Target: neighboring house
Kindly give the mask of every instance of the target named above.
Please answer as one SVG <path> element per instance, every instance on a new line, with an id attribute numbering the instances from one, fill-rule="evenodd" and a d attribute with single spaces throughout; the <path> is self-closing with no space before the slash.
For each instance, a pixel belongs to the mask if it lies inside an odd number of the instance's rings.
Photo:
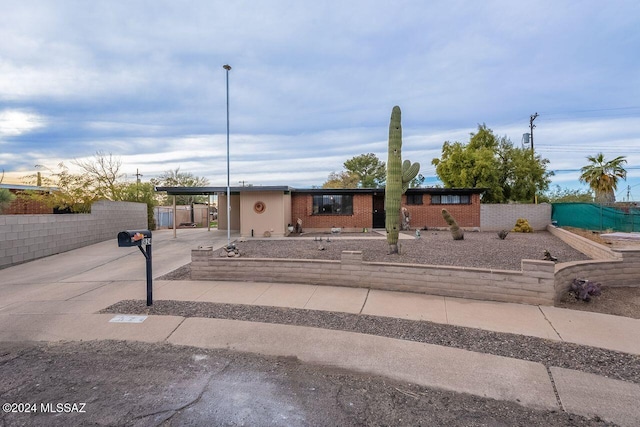
<path id="1" fill-rule="evenodd" d="M 51 188 L 28 185 L 12 184 L 0 184 L 0 188 L 4 188 L 7 189 L 16 196 L 16 197 L 6 210 L 1 213 L 5 215 L 44 214 L 51 214 L 55 212 L 51 207 L 42 202 L 32 199 L 28 197 L 24 197 L 26 192 L 38 192 L 47 194 L 51 192 Z"/>
<path id="2" fill-rule="evenodd" d="M 240 231 L 241 236 L 284 236 L 287 232 L 287 227 L 301 220 L 303 231 L 328 231 L 332 228 L 339 228 L 346 232 L 367 229 L 385 229 L 384 196 L 384 189 L 296 189 L 286 186 L 231 187 L 229 224 L 231 229 Z M 441 214 L 442 208 L 446 208 L 455 218 L 461 227 L 470 228 L 480 227 L 480 195 L 485 189 L 474 189 L 412 188 L 403 196 L 402 205 L 410 215 L 410 228 L 430 228 L 447 226 Z M 219 211 L 218 229 L 227 229 L 227 216 L 226 187 L 156 187 L 156 191 L 166 191 L 168 195 L 217 195 Z"/>

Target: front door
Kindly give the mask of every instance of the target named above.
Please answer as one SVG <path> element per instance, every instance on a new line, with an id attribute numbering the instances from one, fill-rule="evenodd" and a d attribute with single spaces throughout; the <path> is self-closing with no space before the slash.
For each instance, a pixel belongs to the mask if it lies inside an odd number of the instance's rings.
<path id="1" fill-rule="evenodd" d="M 374 193 L 372 198 L 373 202 L 373 228 L 385 228 L 385 220 L 384 199 L 385 201 L 384 193 Z"/>

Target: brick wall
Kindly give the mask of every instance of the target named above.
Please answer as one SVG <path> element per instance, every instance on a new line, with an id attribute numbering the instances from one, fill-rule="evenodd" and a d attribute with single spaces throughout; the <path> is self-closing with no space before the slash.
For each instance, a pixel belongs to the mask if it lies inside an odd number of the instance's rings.
<path id="1" fill-rule="evenodd" d="M 481 222 L 480 199 L 478 194 L 471 194 L 471 204 L 453 205 L 443 204 L 431 204 L 431 196 L 424 193 L 422 205 L 407 205 L 407 195 L 402 195 L 402 206 L 407 208 L 410 212 L 411 218 L 410 224 L 411 228 L 422 228 L 426 226 L 428 228 L 439 228 L 448 226 L 442 215 L 442 208 L 446 209 L 453 216 L 460 227 L 469 228 L 480 227 Z"/>
<path id="2" fill-rule="evenodd" d="M 197 280 L 211 280 L 260 281 L 358 287 L 395 291 L 405 291 L 455 297 L 532 304 L 552 305 L 554 300 L 554 264 L 548 261 L 522 260 L 522 271 L 508 271 L 455 267 L 363 262 L 361 251 L 343 251 L 341 261 L 314 260 L 223 258 L 211 249 L 192 250 L 191 278 Z"/>
<path id="3" fill-rule="evenodd" d="M 4 215 L 13 215 L 36 214 L 53 214 L 53 209 L 45 204 L 45 203 L 22 196 L 22 192 L 10 191 L 16 195 L 16 197 L 6 210 L 2 211 Z"/>
<path id="4" fill-rule="evenodd" d="M 372 196 L 369 194 L 353 194 L 353 215 L 313 215 L 313 196 L 310 194 L 293 193 L 291 197 L 291 224 L 295 224 L 299 217 L 303 220 L 302 226 L 304 231 L 323 230 L 328 230 L 333 227 L 340 227 L 345 231 L 360 231 L 364 228 L 372 228 L 373 212 Z"/>
<path id="5" fill-rule="evenodd" d="M 364 228 L 372 228 L 373 218 L 373 202 L 371 194 L 354 194 L 353 199 L 353 215 L 312 215 L 313 209 L 313 197 L 309 194 L 293 193 L 292 198 L 292 225 L 300 217 L 303 221 L 303 230 L 309 231 L 318 230 L 327 230 L 333 227 L 342 227 L 343 231 L 360 231 Z M 471 194 L 471 204 L 457 205 L 432 205 L 430 195 L 423 194 L 423 205 L 407 205 L 407 195 L 402 195 L 402 206 L 409 210 L 411 217 L 411 228 L 422 228 L 447 227 L 441 212 L 444 207 L 452 214 L 461 227 L 470 228 L 480 227 L 481 222 L 480 199 L 478 194 Z"/>
<path id="6" fill-rule="evenodd" d="M 146 204 L 139 203 L 99 201 L 93 204 L 91 214 L 5 215 L 0 215 L 0 268 L 63 252 L 110 239 L 115 239 L 119 231 L 130 229 L 147 229 L 147 223 Z"/>

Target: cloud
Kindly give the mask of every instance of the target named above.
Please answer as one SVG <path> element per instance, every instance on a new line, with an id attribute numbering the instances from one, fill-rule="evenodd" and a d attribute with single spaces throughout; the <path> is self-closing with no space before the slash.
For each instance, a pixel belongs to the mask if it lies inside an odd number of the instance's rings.
<path id="1" fill-rule="evenodd" d="M 13 137 L 29 133 L 46 126 L 46 120 L 40 115 L 26 111 L 20 110 L 10 110 L 8 109 L 0 111 L 0 142 L 1 144 L 6 137 Z"/>

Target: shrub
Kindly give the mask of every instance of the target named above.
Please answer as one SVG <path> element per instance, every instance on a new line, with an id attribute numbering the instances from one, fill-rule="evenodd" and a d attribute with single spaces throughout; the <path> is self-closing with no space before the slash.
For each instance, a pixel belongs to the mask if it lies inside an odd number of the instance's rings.
<path id="1" fill-rule="evenodd" d="M 516 223 L 514 228 L 512 230 L 513 232 L 532 233 L 533 229 L 528 222 L 528 220 L 523 218 L 519 218 Z"/>
<path id="2" fill-rule="evenodd" d="M 591 297 L 600 296 L 601 294 L 601 287 L 600 283 L 595 283 L 585 279 L 577 279 L 577 278 L 572 281 L 571 288 L 571 292 L 574 294 L 575 298 L 583 301 L 588 302 L 591 300 Z"/>

